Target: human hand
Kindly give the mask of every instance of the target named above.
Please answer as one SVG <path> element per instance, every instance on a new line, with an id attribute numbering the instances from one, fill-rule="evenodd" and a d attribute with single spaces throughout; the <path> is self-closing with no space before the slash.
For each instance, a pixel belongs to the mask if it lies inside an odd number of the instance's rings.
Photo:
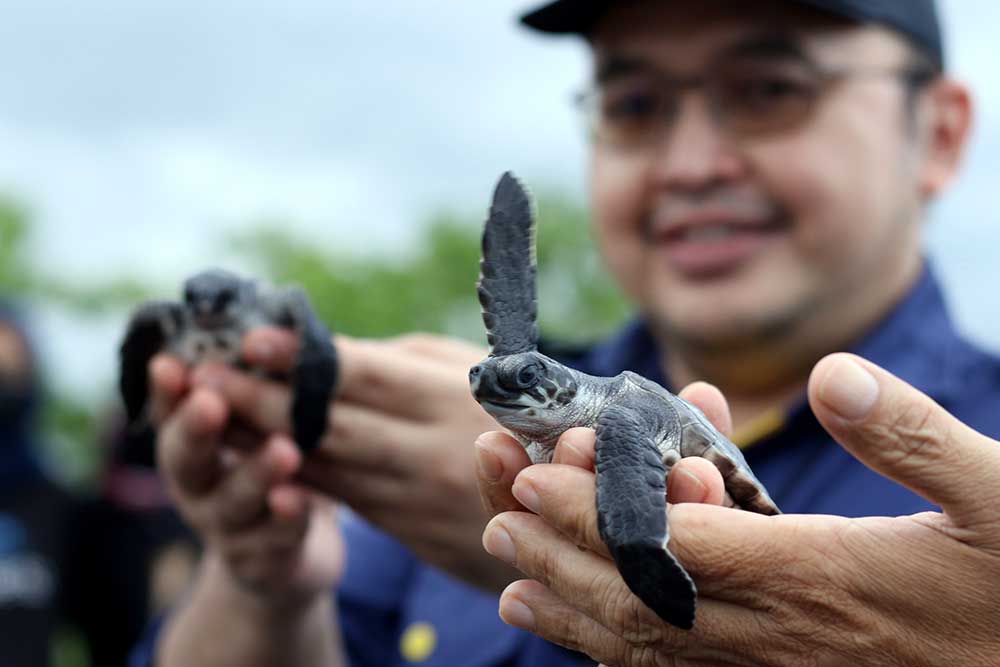
<path id="1" fill-rule="evenodd" d="M 177 508 L 205 545 L 207 565 L 201 574 L 226 579 L 215 584 L 237 588 L 264 603 L 286 609 L 290 606 L 307 606 L 339 579 L 344 565 L 343 545 L 334 521 L 332 502 L 315 496 L 292 479 L 301 466 L 301 454 L 286 434 L 263 436 L 235 418 L 211 383 L 198 378 L 210 377 L 219 370 L 206 363 L 191 372 L 177 360 L 161 354 L 151 362 L 153 421 L 159 424 L 158 465 Z"/>
<path id="2" fill-rule="evenodd" d="M 1000 620 L 994 607 L 1000 596 L 1000 444 L 965 427 L 924 395 L 871 363 L 842 353 L 820 361 L 810 378 L 809 397 L 816 416 L 836 440 L 864 463 L 943 507 L 943 513 L 928 512 L 906 517 L 849 519 L 829 516 L 793 515 L 765 516 L 704 504 L 675 505 L 670 512 L 671 549 L 699 585 L 699 606 L 694 629 L 686 633 L 665 624 L 626 589 L 597 534 L 593 476 L 589 469 L 565 465 L 531 466 L 518 475 L 511 494 L 538 513 L 506 512 L 492 519 L 483 542 L 533 579 L 509 585 L 501 598 L 500 613 L 506 621 L 613 665 L 748 665 L 936 664 L 983 665 L 994 663 L 1000 647 Z"/>
<path id="3" fill-rule="evenodd" d="M 517 572 L 482 551 L 480 537 L 488 517 L 478 501 L 472 443 L 481 432 L 499 427 L 472 398 L 468 383 L 468 369 L 486 354 L 482 349 L 457 341 L 426 335 L 412 335 L 381 341 L 353 339 L 341 336 L 336 341 L 341 370 L 337 396 L 331 408 L 329 427 L 318 448 L 305 459 L 296 479 L 344 502 L 374 524 L 408 545 L 420 558 L 477 585 L 498 591 L 517 576 Z M 234 413 L 260 431 L 271 433 L 289 433 L 289 389 L 282 383 L 262 380 L 229 368 L 215 368 L 211 381 Z M 298 341 L 288 331 L 263 327 L 247 334 L 243 345 L 244 358 L 274 374 L 283 375 L 293 366 Z"/>

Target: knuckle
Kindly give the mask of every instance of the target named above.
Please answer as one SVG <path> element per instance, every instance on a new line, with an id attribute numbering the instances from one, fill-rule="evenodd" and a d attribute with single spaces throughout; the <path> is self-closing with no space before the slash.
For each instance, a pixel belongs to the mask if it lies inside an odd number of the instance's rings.
<path id="1" fill-rule="evenodd" d="M 617 578 L 595 578 L 594 583 L 594 598 L 600 600 L 602 617 L 608 619 L 612 629 L 622 637 L 631 647 L 654 647 L 663 640 L 662 622 Z"/>
<path id="2" fill-rule="evenodd" d="M 952 437 L 951 430 L 945 421 L 939 418 L 939 407 L 929 401 L 918 401 L 899 406 L 892 419 L 884 424 L 876 424 L 871 427 L 869 435 L 887 443 L 889 446 L 881 448 L 887 458 L 894 463 L 898 463 L 913 459 L 927 459 L 938 458 Z"/>
<path id="3" fill-rule="evenodd" d="M 589 509 L 581 507 L 569 507 L 562 510 L 567 513 L 565 527 L 571 538 L 577 545 L 593 550 L 602 550 L 603 545 L 598 534 L 595 517 Z M 560 505 L 556 505 L 555 509 L 559 511 Z"/>

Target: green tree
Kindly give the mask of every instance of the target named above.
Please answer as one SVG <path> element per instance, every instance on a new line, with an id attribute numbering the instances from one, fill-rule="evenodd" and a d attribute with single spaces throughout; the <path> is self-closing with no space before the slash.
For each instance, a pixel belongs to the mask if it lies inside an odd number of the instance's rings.
<path id="1" fill-rule="evenodd" d="M 306 239 L 288 236 L 287 225 L 274 221 L 262 223 L 230 239 L 232 248 L 258 265 L 262 273 L 278 283 L 299 283 L 309 294 L 322 319 L 340 331 L 357 336 L 385 336 L 416 330 L 444 333 L 479 341 L 485 340 L 474 288 L 477 279 L 482 219 L 445 212 L 429 217 L 419 242 L 402 257 L 358 256 L 334 249 L 352 245 L 333 243 L 334 248 L 320 248 Z M 629 308 L 605 272 L 590 239 L 584 210 L 564 197 L 548 195 L 539 199 L 540 218 L 537 242 L 539 270 L 541 328 L 547 336 L 570 341 L 592 340 L 606 334 L 626 317 Z"/>

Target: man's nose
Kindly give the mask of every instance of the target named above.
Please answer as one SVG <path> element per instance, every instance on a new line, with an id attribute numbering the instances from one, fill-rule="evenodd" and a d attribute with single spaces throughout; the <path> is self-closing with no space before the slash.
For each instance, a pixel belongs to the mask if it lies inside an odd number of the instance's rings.
<path id="1" fill-rule="evenodd" d="M 737 177 L 742 171 L 742 159 L 735 144 L 726 134 L 702 95 L 691 92 L 681 97 L 671 128 L 653 150 L 654 169 L 657 181 L 664 186 L 687 190 L 700 188 Z"/>

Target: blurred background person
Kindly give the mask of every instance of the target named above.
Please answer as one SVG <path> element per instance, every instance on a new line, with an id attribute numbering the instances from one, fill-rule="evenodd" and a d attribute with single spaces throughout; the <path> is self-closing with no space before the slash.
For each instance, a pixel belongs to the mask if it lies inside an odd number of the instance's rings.
<path id="1" fill-rule="evenodd" d="M 20 317 L 9 303 L 0 302 L 0 660 L 6 666 L 25 667 L 49 664 L 51 642 L 60 619 L 60 595 L 62 576 L 66 562 L 67 522 L 72 506 L 71 497 L 47 475 L 40 463 L 40 441 L 37 418 L 40 395 L 35 362 L 27 333 Z"/>
<path id="2" fill-rule="evenodd" d="M 158 614 L 176 602 L 191 583 L 200 546 L 174 510 L 155 467 L 155 434 L 148 429 L 132 433 L 124 428 L 120 413 L 115 410 L 106 415 L 100 446 L 104 459 L 95 492 L 84 495 L 77 501 L 68 535 L 71 551 L 63 569 L 65 610 L 84 640 L 91 665 L 123 666 L 147 624 Z"/>

